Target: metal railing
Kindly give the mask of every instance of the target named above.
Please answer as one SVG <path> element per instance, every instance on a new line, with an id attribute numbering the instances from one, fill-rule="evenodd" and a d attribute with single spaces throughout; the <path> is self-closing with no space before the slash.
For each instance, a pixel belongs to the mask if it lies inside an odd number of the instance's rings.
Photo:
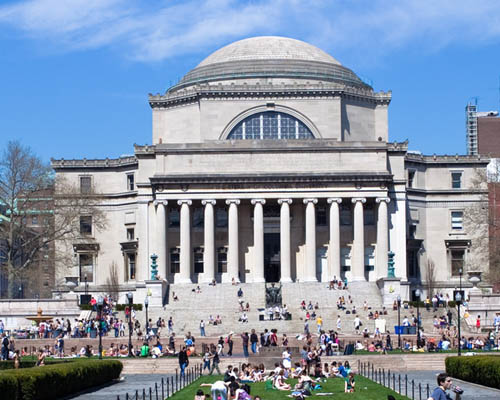
<path id="1" fill-rule="evenodd" d="M 403 395 L 413 400 L 424 400 L 430 397 L 430 391 L 429 384 L 426 384 L 424 388 L 420 382 L 416 384 L 414 378 L 409 382 L 407 374 L 403 376 L 382 368 L 376 368 L 373 363 L 367 362 L 362 362 L 358 359 L 358 374 L 396 392 L 401 395 Z M 425 398 L 423 396 L 425 392 Z"/>
<path id="2" fill-rule="evenodd" d="M 173 375 L 168 378 L 161 378 L 161 382 L 155 382 L 154 387 L 144 388 L 135 390 L 135 393 L 131 394 L 127 393 L 124 395 L 117 395 L 116 400 L 163 400 L 170 397 L 177 392 L 189 385 L 202 376 L 202 364 L 198 364 L 193 367 L 186 368 L 183 376 L 180 375 L 178 369 L 175 370 L 175 375 Z"/>

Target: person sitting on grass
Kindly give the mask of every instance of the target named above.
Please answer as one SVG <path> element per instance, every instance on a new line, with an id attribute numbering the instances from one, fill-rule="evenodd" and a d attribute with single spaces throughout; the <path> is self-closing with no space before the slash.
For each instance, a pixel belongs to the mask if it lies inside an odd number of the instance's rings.
<path id="1" fill-rule="evenodd" d="M 279 373 L 280 374 L 277 374 L 275 379 L 274 382 L 274 387 L 279 390 L 291 390 L 291 385 L 286 383 L 284 377 L 284 371 L 281 369 Z"/>
<path id="2" fill-rule="evenodd" d="M 149 355 L 149 347 L 147 342 L 144 342 L 142 348 L 141 346 L 140 356 L 143 357 L 148 357 Z"/>
<path id="3" fill-rule="evenodd" d="M 348 376 L 345 379 L 345 393 L 354 393 L 355 389 L 355 384 L 354 373 L 352 372 L 350 372 Z"/>
<path id="4" fill-rule="evenodd" d="M 206 397 L 203 391 L 204 390 L 199 389 L 196 393 L 195 398 L 194 396 L 194 400 L 206 400 Z"/>
<path id="5" fill-rule="evenodd" d="M 217 381 L 212 384 L 208 383 L 204 383 L 199 386 L 202 387 L 210 387 L 211 389 L 211 394 L 212 398 L 216 400 L 220 398 L 220 400 L 228 400 L 228 389 L 230 382 L 225 382 L 221 380 Z"/>

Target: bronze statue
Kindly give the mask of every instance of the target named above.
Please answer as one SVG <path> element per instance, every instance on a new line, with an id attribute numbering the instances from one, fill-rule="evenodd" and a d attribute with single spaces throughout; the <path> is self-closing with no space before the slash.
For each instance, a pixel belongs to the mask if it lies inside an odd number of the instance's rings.
<path id="1" fill-rule="evenodd" d="M 275 283 L 272 283 L 270 287 L 266 285 L 265 290 L 266 288 L 266 307 L 272 307 L 277 305 L 281 306 L 282 302 L 282 298 L 281 291 L 282 287 L 281 282 L 279 287 L 275 287 Z"/>

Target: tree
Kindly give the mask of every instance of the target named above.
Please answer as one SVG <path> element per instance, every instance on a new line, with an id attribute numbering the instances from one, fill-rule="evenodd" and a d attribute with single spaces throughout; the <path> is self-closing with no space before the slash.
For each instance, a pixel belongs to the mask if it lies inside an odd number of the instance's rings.
<path id="1" fill-rule="evenodd" d="M 430 299 L 433 296 L 435 287 L 436 287 L 436 269 L 434 261 L 430 258 L 427 260 L 426 269 L 426 280 L 427 292 Z"/>
<path id="2" fill-rule="evenodd" d="M 22 145 L 17 141 L 10 141 L 0 159 L 0 246 L 3 255 L 0 259 L 2 271 L 8 278 L 8 297 L 12 298 L 17 297 L 18 286 L 21 282 L 32 281 L 41 281 L 37 275 L 42 258 L 52 269 L 57 259 L 71 259 L 72 254 L 66 251 L 58 253 L 54 241 L 72 241 L 80 235 L 80 215 L 91 215 L 96 229 L 102 229 L 106 223 L 103 213 L 97 206 L 98 196 L 91 190 L 87 193 L 80 193 L 79 188 L 60 179 L 56 180 L 50 167 L 32 152 L 30 148 Z"/>
<path id="3" fill-rule="evenodd" d="M 120 286 L 117 263 L 114 260 L 110 265 L 109 271 L 109 275 L 106 281 L 106 285 L 107 291 L 116 302 L 118 299 L 119 292 Z"/>

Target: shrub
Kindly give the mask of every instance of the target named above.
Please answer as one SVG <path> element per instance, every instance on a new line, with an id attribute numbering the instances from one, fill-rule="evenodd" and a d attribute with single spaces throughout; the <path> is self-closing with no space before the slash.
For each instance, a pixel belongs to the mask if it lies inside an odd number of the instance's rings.
<path id="1" fill-rule="evenodd" d="M 461 357 L 456 356 L 454 357 L 448 357 L 445 362 L 446 364 L 446 372 L 450 375 L 456 378 L 494 388 L 500 389 L 500 357 L 494 356 L 483 356 Z"/>
<path id="2" fill-rule="evenodd" d="M 124 311 L 126 307 L 130 306 L 127 304 L 117 304 L 115 308 L 117 312 L 118 311 Z M 89 304 L 80 304 L 79 307 L 82 310 L 89 310 L 87 311 L 93 310 L 93 307 Z M 143 305 L 141 304 L 133 304 L 133 309 L 137 311 L 142 311 Z"/>
<path id="3" fill-rule="evenodd" d="M 2 394 L 2 398 L 13 400 L 18 400 L 18 382 L 16 378 L 7 374 L 0 374 L 0 386 Z"/>
<path id="4" fill-rule="evenodd" d="M 17 388 L 17 396 L 11 397 L 18 400 L 39 400 L 59 398 L 70 395 L 91 387 L 101 385 L 119 377 L 122 369 L 122 362 L 115 360 L 72 360 L 74 361 L 63 363 L 56 363 L 42 367 L 26 368 L 15 370 L 5 370 L 0 373 L 0 378 L 6 377 L 15 379 Z"/>

